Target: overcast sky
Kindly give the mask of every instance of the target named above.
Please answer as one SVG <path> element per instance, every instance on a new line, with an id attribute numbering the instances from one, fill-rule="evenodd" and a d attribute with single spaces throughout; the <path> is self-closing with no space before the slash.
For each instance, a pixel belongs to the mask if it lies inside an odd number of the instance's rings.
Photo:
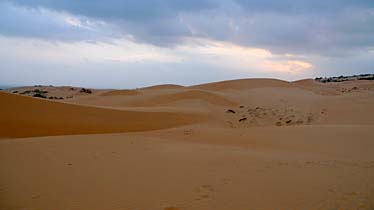
<path id="1" fill-rule="evenodd" d="M 172 83 L 186 85 L 222 80 L 252 77 L 267 77 L 291 80 L 321 76 L 344 75 L 367 73 L 374 73 L 374 0 L 191 0 L 60 0 L 18 0 L 8 1 L 0 0 L 0 85 L 33 85 L 37 84 L 70 85 L 103 88 L 132 88 L 165 83 Z"/>

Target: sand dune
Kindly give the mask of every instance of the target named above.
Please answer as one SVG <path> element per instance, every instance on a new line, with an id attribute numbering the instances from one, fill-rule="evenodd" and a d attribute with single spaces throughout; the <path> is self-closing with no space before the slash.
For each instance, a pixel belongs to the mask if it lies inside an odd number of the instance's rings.
<path id="1" fill-rule="evenodd" d="M 193 209 L 200 210 L 213 209 L 220 210 L 235 209 L 239 210 L 258 209 L 269 210 L 306 209 L 373 209 L 374 205 L 374 108 L 374 81 L 354 81 L 334 83 L 320 83 L 310 79 L 291 82 L 269 79 L 244 79 L 204 84 L 187 87 L 164 85 L 132 90 L 94 90 L 89 94 L 75 89 L 54 87 L 48 89 L 51 93 L 74 97 L 61 100 L 37 99 L 21 95 L 0 92 L 0 165 L 3 170 L 0 174 L 0 209 L 57 209 L 76 210 L 91 209 L 95 210 L 108 209 L 176 210 Z M 35 89 L 33 87 L 23 87 L 22 91 Z"/>
<path id="2" fill-rule="evenodd" d="M 156 90 L 171 89 L 176 89 L 183 88 L 184 86 L 172 84 L 164 84 L 162 85 L 158 85 L 152 86 L 141 88 L 143 90 Z"/>
<path id="3" fill-rule="evenodd" d="M 128 96 L 141 95 L 142 93 L 140 91 L 136 90 L 114 90 L 106 92 L 105 92 L 99 95 L 104 96 Z"/>
<path id="4" fill-rule="evenodd" d="M 9 94 L 5 93 L 0 93 L 0 107 L 1 113 L 0 124 L 1 128 L 0 133 L 0 137 L 20 137 L 43 136 L 61 135 L 80 134 L 143 131 L 173 127 L 200 121 L 203 117 L 194 114 L 151 112 L 144 112 L 122 111 L 80 106 L 54 102 Z"/>
<path id="5" fill-rule="evenodd" d="M 292 84 L 288 82 L 280 80 L 272 79 L 240 79 L 238 80 L 233 80 L 218 82 L 203 84 L 194 86 L 190 86 L 190 88 L 215 91 L 230 90 L 230 89 L 235 90 L 241 90 L 257 88 L 268 87 L 292 87 Z"/>
<path id="6" fill-rule="evenodd" d="M 236 106 L 238 103 L 234 100 L 218 92 L 207 91 L 203 90 L 179 88 L 177 89 L 164 89 L 156 90 L 152 89 L 144 90 L 118 90 L 106 92 L 100 94 L 87 97 L 78 97 L 68 100 L 69 103 L 73 103 L 86 105 L 103 106 L 109 108 L 124 108 L 147 107 L 157 107 L 180 108 L 188 108 L 188 110 L 193 109 L 200 112 L 209 107 L 203 105 L 222 106 L 227 107 Z M 135 93 L 132 91 L 138 91 Z"/>
<path id="7" fill-rule="evenodd" d="M 214 105 L 227 106 L 233 106 L 238 104 L 224 97 L 214 93 L 200 90 L 184 90 L 176 93 L 158 95 L 158 96 L 148 98 L 144 100 L 142 100 L 136 101 L 131 104 L 131 106 L 154 106 L 171 105 L 177 102 L 189 100 L 197 100 L 209 103 Z"/>
<path id="8" fill-rule="evenodd" d="M 47 98 L 52 97 L 50 98 L 59 99 L 68 99 L 70 98 L 86 96 L 92 94 L 98 94 L 102 92 L 107 90 L 86 89 L 91 91 L 91 93 L 83 92 L 83 88 L 81 87 L 65 86 L 49 86 L 35 85 L 37 86 L 32 86 L 18 87 L 5 90 L 5 92 L 18 94 L 21 95 L 28 96 L 32 96 L 37 93 L 41 93 Z"/>
<path id="9" fill-rule="evenodd" d="M 307 90 L 311 91 L 317 94 L 329 96 L 340 95 L 347 93 L 358 92 L 368 90 L 374 90 L 374 86 L 373 82 L 369 81 L 361 80 L 353 81 L 349 81 L 337 83 L 321 83 L 311 79 L 304 79 L 306 80 L 301 80 L 293 82 L 296 86 L 301 88 Z"/>

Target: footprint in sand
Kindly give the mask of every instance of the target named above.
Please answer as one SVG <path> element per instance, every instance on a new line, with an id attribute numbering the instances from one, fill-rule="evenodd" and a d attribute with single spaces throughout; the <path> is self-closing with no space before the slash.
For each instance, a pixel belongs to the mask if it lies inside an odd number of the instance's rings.
<path id="1" fill-rule="evenodd" d="M 175 207 L 168 207 L 164 208 L 164 210 L 179 210 L 179 208 Z"/>
<path id="2" fill-rule="evenodd" d="M 231 183 L 231 179 L 227 178 L 223 178 L 222 181 L 223 184 L 226 185 Z"/>
<path id="3" fill-rule="evenodd" d="M 190 130 L 184 130 L 184 135 L 191 135 L 192 133 L 192 129 L 188 129 Z"/>
<path id="4" fill-rule="evenodd" d="M 303 124 L 305 122 L 301 119 L 298 119 L 296 122 L 296 124 Z"/>
<path id="5" fill-rule="evenodd" d="M 195 200 L 199 201 L 206 200 L 211 198 L 210 194 L 214 192 L 215 191 L 213 187 L 210 185 L 201 185 L 198 189 L 198 195 L 196 199 Z"/>
<path id="6" fill-rule="evenodd" d="M 214 190 L 214 188 L 210 185 L 201 185 L 201 188 L 210 192 L 213 192 Z"/>
<path id="7" fill-rule="evenodd" d="M 238 122 L 246 121 L 247 119 L 248 118 L 244 117 L 240 119 L 239 118 Z"/>
<path id="8" fill-rule="evenodd" d="M 242 127 L 246 127 L 262 125 L 268 125 L 283 126 L 285 125 L 290 126 L 297 125 L 310 124 L 315 121 L 318 116 L 314 113 L 306 113 L 293 108 L 289 108 L 277 109 L 262 107 L 248 108 L 247 106 L 243 106 L 236 110 L 227 110 L 226 113 L 231 113 L 240 114 L 240 117 L 236 119 L 237 122 L 230 121 L 226 121 L 231 128 L 238 127 L 236 126 Z M 320 110 L 326 115 L 326 109 Z"/>
<path id="9" fill-rule="evenodd" d="M 313 120 L 313 115 L 311 114 L 309 114 L 307 118 L 307 123 L 311 123 Z"/>
<path id="10" fill-rule="evenodd" d="M 227 121 L 228 124 L 230 128 L 234 128 L 234 126 L 232 122 L 231 121 Z"/>
<path id="11" fill-rule="evenodd" d="M 35 195 L 30 198 L 34 199 L 38 199 L 42 196 L 40 195 Z"/>

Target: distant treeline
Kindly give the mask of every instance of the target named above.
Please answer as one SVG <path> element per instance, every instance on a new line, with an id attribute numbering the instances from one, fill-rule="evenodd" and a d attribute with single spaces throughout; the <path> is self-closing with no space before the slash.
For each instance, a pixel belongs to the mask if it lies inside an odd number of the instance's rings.
<path id="1" fill-rule="evenodd" d="M 315 78 L 315 81 L 322 82 L 322 83 L 335 82 L 351 81 L 354 80 L 374 80 L 374 74 L 361 74 L 359 75 L 346 76 L 332 77 L 319 77 Z"/>

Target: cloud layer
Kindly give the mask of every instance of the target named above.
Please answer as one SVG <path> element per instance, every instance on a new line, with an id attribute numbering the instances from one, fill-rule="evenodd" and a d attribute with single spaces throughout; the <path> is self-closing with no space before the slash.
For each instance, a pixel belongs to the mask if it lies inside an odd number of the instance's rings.
<path id="1" fill-rule="evenodd" d="M 175 0 L 109 0 L 105 1 L 73 0 L 58 1 L 50 0 L 14 0 L 0 2 L 0 29 L 2 53 L 27 60 L 37 66 L 42 66 L 60 59 L 62 63 L 69 61 L 72 69 L 90 68 L 84 65 L 78 68 L 80 61 L 95 63 L 109 62 L 111 68 L 116 69 L 125 65 L 133 66 L 137 63 L 136 69 L 155 66 L 162 68 L 176 67 L 181 73 L 191 79 L 182 83 L 197 83 L 198 72 L 182 72 L 190 68 L 203 69 L 207 72 L 224 72 L 221 77 L 250 76 L 270 76 L 291 79 L 307 76 L 373 72 L 374 66 L 374 2 L 370 0 L 317 0 L 313 1 L 303 0 L 193 0 L 189 1 Z M 0 61 L 1 68 L 6 69 L 12 66 L 13 71 L 17 71 L 17 65 L 4 61 Z M 130 73 L 137 78 L 143 78 L 139 71 Z M 204 80 L 222 79 L 214 77 L 209 73 Z M 32 50 L 41 52 L 38 56 L 33 55 Z M 171 77 L 163 80 L 174 82 Z"/>

